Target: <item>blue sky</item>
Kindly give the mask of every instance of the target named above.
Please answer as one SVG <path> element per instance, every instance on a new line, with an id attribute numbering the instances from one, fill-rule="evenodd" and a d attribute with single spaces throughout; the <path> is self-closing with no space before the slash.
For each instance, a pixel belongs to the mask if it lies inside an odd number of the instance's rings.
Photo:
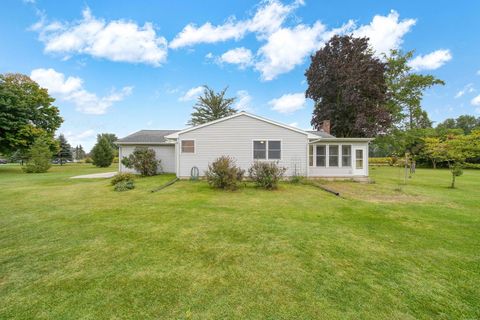
<path id="1" fill-rule="evenodd" d="M 480 44 L 478 34 L 480 27 L 480 2 L 476 1 L 294 1 L 166 1 L 34 1 L 8 0 L 3 2 L 0 14 L 0 72 L 19 72 L 30 75 L 53 95 L 65 121 L 60 129 L 73 145 L 81 143 L 88 149 L 93 146 L 97 132 L 114 132 L 120 137 L 141 129 L 175 129 L 185 127 L 201 85 L 206 84 L 218 90 L 228 85 L 228 95 L 238 97 L 237 108 L 302 128 L 309 128 L 313 103 L 302 96 L 306 86 L 304 72 L 309 62 L 309 56 L 334 34 L 350 33 L 370 37 L 374 48 L 378 53 L 393 48 L 417 51 L 411 65 L 418 71 L 432 74 L 446 81 L 446 85 L 429 90 L 422 104 L 434 121 L 465 114 L 480 115 Z"/>

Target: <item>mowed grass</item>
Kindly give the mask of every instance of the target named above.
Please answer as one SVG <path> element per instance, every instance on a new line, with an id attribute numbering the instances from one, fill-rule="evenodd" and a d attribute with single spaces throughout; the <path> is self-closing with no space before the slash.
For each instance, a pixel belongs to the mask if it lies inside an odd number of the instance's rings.
<path id="1" fill-rule="evenodd" d="M 373 168 L 370 173 L 376 183 L 328 182 L 328 187 L 340 191 L 343 197 L 336 197 L 312 186 L 283 183 L 278 191 L 268 192 L 248 186 L 235 192 L 214 191 L 204 182 L 181 181 L 155 194 L 149 191 L 173 178 L 169 175 L 137 179 L 135 190 L 121 193 L 113 191 L 108 180 L 71 180 L 70 176 L 115 170 L 94 168 L 90 165 L 55 166 L 46 174 L 23 174 L 17 166 L 0 166 L 0 319 L 32 319 L 233 319 L 480 319 L 480 171 L 467 171 L 458 180 L 458 189 L 449 189 L 449 171 L 419 169 L 407 186 L 398 185 L 403 173 L 397 168 Z"/>

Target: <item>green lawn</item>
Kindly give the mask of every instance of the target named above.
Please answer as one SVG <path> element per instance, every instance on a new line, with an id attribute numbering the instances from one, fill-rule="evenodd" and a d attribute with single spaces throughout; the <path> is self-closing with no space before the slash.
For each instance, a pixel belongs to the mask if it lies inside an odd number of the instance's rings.
<path id="1" fill-rule="evenodd" d="M 370 171 L 376 183 L 330 182 L 329 187 L 342 192 L 342 199 L 312 186 L 283 184 L 279 190 L 272 192 L 258 190 L 250 186 L 235 192 L 212 191 L 205 182 L 181 181 L 157 193 L 149 193 L 151 189 L 171 179 L 169 175 L 138 179 L 134 191 L 115 193 L 107 180 L 70 180 L 72 175 L 111 171 L 86 165 L 55 166 L 47 174 L 23 174 L 18 166 L 2 165 L 0 169 L 0 318 L 30 319 L 131 319 L 161 318 L 190 319 L 314 319 L 480 319 L 480 171 L 467 171 L 458 180 L 458 189 L 449 189 L 449 172 L 441 170 L 419 170 L 407 186 L 399 186 L 400 168 L 375 168 Z"/>

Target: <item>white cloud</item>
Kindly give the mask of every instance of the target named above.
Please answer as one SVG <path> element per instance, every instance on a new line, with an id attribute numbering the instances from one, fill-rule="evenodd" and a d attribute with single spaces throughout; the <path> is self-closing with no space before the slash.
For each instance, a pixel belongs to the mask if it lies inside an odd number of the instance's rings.
<path id="1" fill-rule="evenodd" d="M 475 91 L 475 88 L 473 87 L 473 83 L 468 83 L 464 88 L 457 92 L 457 95 L 456 93 L 455 98 L 459 98 L 466 94 L 467 93 L 471 93 Z"/>
<path id="2" fill-rule="evenodd" d="M 479 95 L 475 97 L 471 100 L 471 104 L 475 106 L 480 106 L 480 95 Z"/>
<path id="3" fill-rule="evenodd" d="M 322 33 L 325 31 L 325 26 L 318 21 L 311 27 L 301 24 L 292 29 L 288 28 L 283 28 L 275 32 L 269 36 L 266 44 L 259 49 L 258 54 L 261 58 L 256 64 L 256 69 L 261 72 L 262 79 L 267 80 L 272 80 L 280 74 L 291 71 L 297 65 L 303 63 L 305 58 L 313 51 L 319 47 Z"/>
<path id="4" fill-rule="evenodd" d="M 361 26 L 353 32 L 354 36 L 361 37 L 368 37 L 371 45 L 378 54 L 383 53 L 388 53 L 392 49 L 399 48 L 402 44 L 404 35 L 410 31 L 411 27 L 415 25 L 416 21 L 415 19 L 406 19 L 399 21 L 399 15 L 396 11 L 392 10 L 387 16 L 375 15 L 370 24 Z"/>
<path id="5" fill-rule="evenodd" d="M 195 100 L 198 96 L 202 94 L 204 90 L 204 87 L 202 86 L 197 86 L 199 87 L 194 87 L 188 90 L 183 96 L 179 98 L 179 101 L 190 101 Z"/>
<path id="6" fill-rule="evenodd" d="M 477 75 L 480 75 L 480 70 L 478 70 L 477 73 Z"/>
<path id="7" fill-rule="evenodd" d="M 420 55 L 410 60 L 408 64 L 412 69 L 417 71 L 422 70 L 434 70 L 440 67 L 453 58 L 449 50 L 437 50 L 425 55 Z"/>
<path id="8" fill-rule="evenodd" d="M 246 90 L 240 90 L 238 91 L 237 92 L 237 100 L 234 106 L 235 109 L 242 111 L 251 111 L 251 109 L 252 109 L 250 105 L 252 100 L 252 98 Z"/>
<path id="9" fill-rule="evenodd" d="M 65 77 L 65 75 L 50 68 L 45 70 L 41 68 L 32 70 L 30 77 L 42 87 L 46 88 L 52 95 L 64 100 L 72 102 L 76 107 L 77 110 L 83 113 L 100 115 L 105 113 L 114 103 L 122 100 L 127 96 L 131 94 L 133 87 L 129 86 L 123 88 L 119 91 L 113 89 L 110 94 L 103 97 L 99 97 L 95 94 L 84 89 L 83 84 L 83 80 L 77 77 Z"/>
<path id="10" fill-rule="evenodd" d="M 276 0 L 268 0 L 261 4 L 254 15 L 251 19 L 241 20 L 237 21 L 234 17 L 230 17 L 224 24 L 218 25 L 214 25 L 208 22 L 198 27 L 194 23 L 189 24 L 171 41 L 169 46 L 174 49 L 204 43 L 212 43 L 221 42 L 229 40 L 239 40 L 245 36 L 248 32 L 257 32 L 259 37 L 272 33 L 279 28 L 290 13 L 299 6 L 304 4 L 302 0 L 293 2 L 291 5 L 285 5 Z"/>
<path id="11" fill-rule="evenodd" d="M 282 113 L 292 113 L 297 110 L 304 108 L 306 102 L 305 93 L 294 93 L 292 94 L 285 94 L 278 98 L 272 99 L 267 103 L 272 106 L 272 110 Z"/>
<path id="12" fill-rule="evenodd" d="M 44 17 L 30 28 L 39 33 L 39 38 L 45 45 L 45 52 L 62 54 L 67 60 L 72 54 L 87 54 L 99 58 L 104 58 L 108 60 L 135 63 L 143 63 L 158 66 L 167 60 L 167 42 L 165 38 L 157 35 L 153 26 L 150 22 L 140 26 L 133 21 L 115 20 L 107 22 L 102 19 L 96 19 L 88 7 L 83 12 L 83 18 L 77 21 L 66 23 L 53 22 L 47 24 Z"/>
<path id="13" fill-rule="evenodd" d="M 82 145 L 85 151 L 88 151 L 94 143 L 96 139 L 96 132 L 92 129 L 88 129 L 84 131 L 78 133 L 74 133 L 71 131 L 64 131 L 61 129 L 60 133 L 63 133 L 65 137 L 71 146 L 74 147 L 78 145 Z"/>
<path id="14" fill-rule="evenodd" d="M 289 124 L 289 126 L 294 127 L 298 127 L 298 122 L 293 122 Z"/>
<path id="15" fill-rule="evenodd" d="M 242 69 L 248 66 L 252 63 L 253 57 L 252 53 L 250 50 L 243 47 L 239 47 L 239 48 L 232 49 L 226 52 L 219 57 L 219 62 L 224 63 L 237 64 Z"/>
<path id="16" fill-rule="evenodd" d="M 93 129 L 89 129 L 89 130 L 84 131 L 76 135 L 76 138 L 81 139 L 87 138 L 90 137 L 95 136 L 95 131 Z"/>

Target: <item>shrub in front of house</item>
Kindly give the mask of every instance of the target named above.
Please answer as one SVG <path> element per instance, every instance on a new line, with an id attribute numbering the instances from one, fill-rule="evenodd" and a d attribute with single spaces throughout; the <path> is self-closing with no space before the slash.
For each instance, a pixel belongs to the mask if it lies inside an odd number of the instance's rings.
<path id="1" fill-rule="evenodd" d="M 161 167 L 161 161 L 156 159 L 156 154 L 154 150 L 150 148 L 142 147 L 137 147 L 128 157 L 124 157 L 121 161 L 124 166 L 131 169 L 133 168 L 143 176 L 151 176 L 156 175 Z"/>
<path id="2" fill-rule="evenodd" d="M 120 192 L 127 191 L 135 188 L 134 181 L 132 180 L 124 180 L 115 184 L 114 189 L 115 191 Z"/>
<path id="3" fill-rule="evenodd" d="M 214 161 L 208 165 L 208 169 L 205 173 L 205 176 L 209 184 L 213 187 L 221 189 L 230 190 L 234 190 L 238 188 L 238 183 L 242 181 L 244 176 L 245 171 L 236 166 L 234 158 L 227 156 L 221 156 Z"/>
<path id="4" fill-rule="evenodd" d="M 132 181 L 135 179 L 135 175 L 131 173 L 117 173 L 111 180 L 111 185 L 115 185 L 120 182 L 125 181 Z"/>
<path id="5" fill-rule="evenodd" d="M 285 172 L 286 168 L 279 166 L 278 162 L 271 162 L 255 161 L 249 169 L 249 176 L 251 180 L 255 182 L 256 186 L 269 190 L 277 189 L 278 185 L 278 182 L 282 179 Z"/>

